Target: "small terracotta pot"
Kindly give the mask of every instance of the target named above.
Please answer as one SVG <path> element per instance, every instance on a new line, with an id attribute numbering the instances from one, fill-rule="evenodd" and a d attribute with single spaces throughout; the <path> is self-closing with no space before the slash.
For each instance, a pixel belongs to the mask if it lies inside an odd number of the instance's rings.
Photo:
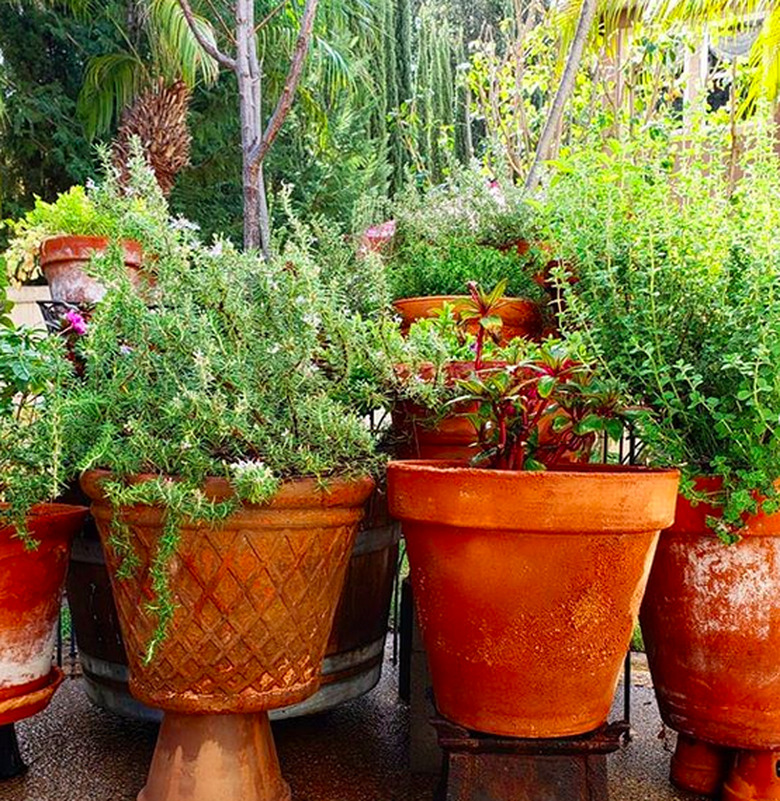
<path id="1" fill-rule="evenodd" d="M 532 738 L 567 737 L 592 730 L 605 723 L 634 626 L 659 531 L 672 520 L 679 475 L 676 471 L 593 466 L 540 472 L 484 470 L 434 462 L 391 462 L 388 468 L 390 511 L 402 521 L 408 551 L 417 613 L 431 669 L 437 708 L 443 716 L 468 728 L 497 735 Z"/>
<path id="2" fill-rule="evenodd" d="M 28 519 L 28 531 L 40 543 L 36 549 L 28 550 L 10 525 L 0 529 L 0 727 L 33 715 L 47 706 L 62 678 L 61 670 L 51 667 L 61 600 L 72 540 L 86 518 L 87 508 L 57 504 L 44 504 L 34 508 Z"/>
<path id="3" fill-rule="evenodd" d="M 755 750 L 780 749 L 780 514 L 754 516 L 747 520 L 740 543 L 725 546 L 707 524 L 707 516 L 719 517 L 720 510 L 703 502 L 694 507 L 682 497 L 678 498 L 675 524 L 662 534 L 641 613 L 641 624 L 660 713 L 666 724 L 684 734 L 722 746 Z M 716 491 L 720 484 L 712 479 L 699 479 L 698 489 Z"/>
<path id="4" fill-rule="evenodd" d="M 49 237 L 42 243 L 40 254 L 40 266 L 50 288 L 52 300 L 81 305 L 93 305 L 102 299 L 107 290 L 104 285 L 87 274 L 85 269 L 93 255 L 103 253 L 110 243 L 104 237 L 70 236 Z M 123 243 L 125 265 L 131 282 L 138 287 L 143 286 L 144 280 L 141 272 L 142 254 L 141 245 L 137 242 L 126 239 Z"/>
<path id="5" fill-rule="evenodd" d="M 518 298 L 504 298 L 496 311 L 503 323 L 500 344 L 505 345 L 512 339 L 519 337 L 538 339 L 542 333 L 543 319 L 537 304 L 529 300 Z M 403 333 L 407 333 L 412 323 L 420 319 L 434 317 L 443 307 L 445 302 L 454 305 L 456 310 L 469 302 L 468 296 L 452 295 L 439 295 L 441 296 L 416 297 L 397 300 L 393 302 L 394 309 L 401 317 L 401 328 Z M 476 333 L 477 322 L 468 324 L 469 333 Z"/>
<path id="6" fill-rule="evenodd" d="M 167 635 L 149 664 L 144 661 L 145 650 L 156 623 L 146 605 L 152 594 L 149 567 L 163 528 L 165 513 L 160 507 L 136 506 L 120 510 L 141 563 L 133 579 L 119 579 L 116 574 L 119 561 L 109 541 L 113 512 L 99 485 L 110 474 L 94 470 L 82 476 L 82 486 L 92 501 L 92 511 L 103 543 L 131 672 L 130 690 L 140 702 L 166 710 L 147 785 L 138 798 L 144 801 L 208 801 L 219 798 L 253 801 L 282 801 L 289 798 L 267 722 L 267 710 L 299 702 L 313 694 L 319 686 L 323 658 L 363 507 L 375 484 L 371 479 L 329 481 L 325 490 L 313 479 L 286 482 L 269 505 L 245 505 L 218 526 L 184 522 L 168 576 L 176 610 Z M 233 491 L 225 480 L 210 479 L 203 488 L 207 497 L 228 498 Z M 190 715 L 204 716 L 188 725 Z"/>

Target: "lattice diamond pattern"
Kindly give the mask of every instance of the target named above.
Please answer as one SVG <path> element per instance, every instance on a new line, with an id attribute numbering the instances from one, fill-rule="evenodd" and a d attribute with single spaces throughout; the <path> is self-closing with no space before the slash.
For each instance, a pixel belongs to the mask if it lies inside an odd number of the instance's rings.
<path id="1" fill-rule="evenodd" d="M 344 525 L 344 509 L 330 527 L 280 528 L 251 525 L 251 514 L 243 513 L 220 528 L 185 527 L 170 573 L 177 608 L 169 633 L 150 666 L 141 661 L 155 623 L 145 607 L 149 596 L 148 567 L 160 531 L 148 514 L 128 519 L 141 561 L 137 579 L 112 582 L 131 668 L 134 692 L 143 700 L 165 708 L 210 711 L 257 711 L 287 704 L 291 698 L 316 690 L 322 661 L 358 523 Z M 102 514 L 98 522 L 105 542 L 109 524 Z M 116 565 L 110 547 L 105 550 L 110 568 Z"/>

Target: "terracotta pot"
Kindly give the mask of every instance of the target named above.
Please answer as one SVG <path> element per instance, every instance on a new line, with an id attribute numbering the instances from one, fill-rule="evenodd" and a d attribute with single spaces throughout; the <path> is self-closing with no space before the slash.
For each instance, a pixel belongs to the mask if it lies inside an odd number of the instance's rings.
<path id="1" fill-rule="evenodd" d="M 85 268 L 94 254 L 103 252 L 108 246 L 108 240 L 102 237 L 70 236 L 49 237 L 42 243 L 40 254 L 40 266 L 50 288 L 52 300 L 81 305 L 92 305 L 100 301 L 107 290 L 104 285 L 86 273 Z M 142 286 L 145 281 L 141 272 L 142 255 L 141 246 L 138 242 L 128 240 L 123 243 L 125 265 L 131 282 L 136 286 Z"/>
<path id="2" fill-rule="evenodd" d="M 729 546 L 721 542 L 706 522 L 708 516 L 719 517 L 720 510 L 703 502 L 695 507 L 680 496 L 674 525 L 662 534 L 641 614 L 642 629 L 660 713 L 666 724 L 683 733 L 721 746 L 760 750 L 780 748 L 780 514 L 760 515 L 747 519 L 740 543 Z M 715 491 L 719 484 L 711 479 L 700 479 L 697 486 L 703 490 Z"/>
<path id="3" fill-rule="evenodd" d="M 299 704 L 271 711 L 271 719 L 321 712 L 363 695 L 374 687 L 381 677 L 386 631 L 396 567 L 400 526 L 389 517 L 385 493 L 375 490 L 366 504 L 366 514 L 360 525 L 348 566 L 346 578 L 336 611 L 322 666 L 320 690 Z M 93 704 L 122 716 L 142 720 L 161 720 L 162 711 L 142 704 L 131 695 L 128 687 L 129 669 L 102 546 L 93 524 L 86 526 L 73 545 L 67 590 L 87 696 Z"/>
<path id="4" fill-rule="evenodd" d="M 437 707 L 441 715 L 472 730 L 507 736 L 538 738 L 569 736 L 590 731 L 605 723 L 636 618 L 659 531 L 672 520 L 679 475 L 674 471 L 594 466 L 575 470 L 535 472 L 481 470 L 433 462 L 391 462 L 388 468 L 390 511 L 401 520 L 408 549 L 417 614 L 430 665 Z"/>
<path id="5" fill-rule="evenodd" d="M 62 672 L 51 664 L 71 542 L 87 513 L 87 508 L 45 503 L 35 508 L 28 518 L 28 530 L 39 543 L 36 549 L 28 550 L 10 525 L 0 529 L 0 727 L 30 716 L 46 707 L 62 678 Z"/>
<path id="6" fill-rule="evenodd" d="M 218 526 L 184 523 L 168 575 L 176 611 L 167 635 L 149 665 L 144 662 L 145 649 L 156 624 L 146 605 L 151 593 L 149 566 L 165 521 L 163 508 L 137 506 L 121 510 L 141 562 L 134 580 L 117 579 L 118 559 L 109 542 L 113 510 L 100 491 L 100 482 L 109 474 L 94 470 L 82 476 L 82 487 L 93 501 L 92 512 L 103 542 L 131 671 L 130 688 L 136 698 L 166 712 L 146 788 L 138 797 L 144 801 L 210 801 L 221 797 L 244 801 L 281 801 L 290 797 L 281 775 L 267 722 L 267 710 L 304 700 L 318 689 L 323 657 L 363 506 L 373 488 L 372 479 L 332 480 L 324 491 L 314 479 L 286 482 L 269 506 L 244 506 Z M 225 498 L 232 492 L 227 482 L 212 478 L 203 489 L 210 498 Z M 190 723 L 189 715 L 211 717 Z"/>
<path id="7" fill-rule="evenodd" d="M 503 322 L 501 344 L 505 345 L 512 339 L 519 337 L 538 339 L 542 332 L 543 320 L 538 305 L 532 301 L 519 298 L 504 298 L 497 311 Z M 394 310 L 401 316 L 401 328 L 405 334 L 413 322 L 425 318 L 434 317 L 443 307 L 445 302 L 452 304 L 457 308 L 469 302 L 468 296 L 452 295 L 441 295 L 426 297 L 415 297 L 393 301 Z M 476 332 L 477 322 L 469 323 L 468 330 L 472 333 Z"/>

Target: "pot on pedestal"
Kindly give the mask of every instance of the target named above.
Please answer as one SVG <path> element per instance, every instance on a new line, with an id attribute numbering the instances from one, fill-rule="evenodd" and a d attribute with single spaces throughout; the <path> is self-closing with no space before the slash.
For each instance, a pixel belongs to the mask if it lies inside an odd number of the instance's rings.
<path id="1" fill-rule="evenodd" d="M 317 691 L 325 648 L 364 503 L 374 487 L 371 479 L 330 480 L 324 490 L 314 479 L 285 482 L 271 503 L 262 506 L 244 505 L 217 526 L 188 522 L 181 525 L 179 542 L 168 568 L 168 580 L 176 610 L 165 637 L 148 663 L 144 655 L 157 621 L 146 606 L 151 593 L 150 563 L 161 534 L 166 510 L 148 506 L 123 507 L 119 513 L 129 529 L 140 564 L 133 578 L 117 577 L 118 558 L 109 542 L 114 511 L 100 490 L 100 481 L 109 474 L 93 470 L 83 476 L 82 486 L 93 501 L 92 510 L 104 546 L 131 671 L 130 689 L 142 703 L 163 709 L 165 713 L 148 779 L 138 801 L 287 801 L 290 791 L 280 771 L 268 720 L 268 711 L 304 700 Z M 225 480 L 209 479 L 203 491 L 211 498 L 228 497 L 232 490 Z"/>
<path id="2" fill-rule="evenodd" d="M 389 511 L 401 520 L 409 557 L 416 610 L 430 665 L 438 713 L 470 730 L 513 737 L 532 738 L 566 737 L 591 731 L 605 723 L 636 619 L 660 529 L 672 521 L 679 476 L 678 472 L 591 465 L 541 471 L 485 470 L 432 461 L 401 461 L 388 464 Z"/>
<path id="3" fill-rule="evenodd" d="M 770 762 L 780 770 L 780 739 L 780 513 L 755 515 L 746 519 L 738 542 L 729 546 L 721 541 L 706 520 L 720 517 L 720 508 L 703 502 L 695 506 L 680 495 L 674 525 L 662 534 L 641 613 L 641 624 L 658 705 L 664 722 L 682 734 L 721 748 L 765 753 L 759 760 L 743 755 L 735 763 L 741 780 L 727 780 L 724 798 L 766 800 L 780 796 L 780 778 L 775 774 L 775 795 L 746 795 L 751 766 L 756 766 L 758 785 L 766 782 L 766 766 Z M 717 479 L 701 477 L 697 482 L 698 491 L 715 492 L 721 487 Z"/>

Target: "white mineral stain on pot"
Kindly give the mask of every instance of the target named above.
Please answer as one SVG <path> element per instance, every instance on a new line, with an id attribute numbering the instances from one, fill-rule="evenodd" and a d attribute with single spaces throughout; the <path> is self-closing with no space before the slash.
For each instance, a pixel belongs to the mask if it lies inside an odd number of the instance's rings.
<path id="1" fill-rule="evenodd" d="M 56 633 L 56 625 L 44 624 L 39 620 L 25 626 L 17 627 L 11 631 L 0 634 L 0 690 L 32 682 L 48 675 L 52 668 L 52 655 L 54 650 Z"/>

